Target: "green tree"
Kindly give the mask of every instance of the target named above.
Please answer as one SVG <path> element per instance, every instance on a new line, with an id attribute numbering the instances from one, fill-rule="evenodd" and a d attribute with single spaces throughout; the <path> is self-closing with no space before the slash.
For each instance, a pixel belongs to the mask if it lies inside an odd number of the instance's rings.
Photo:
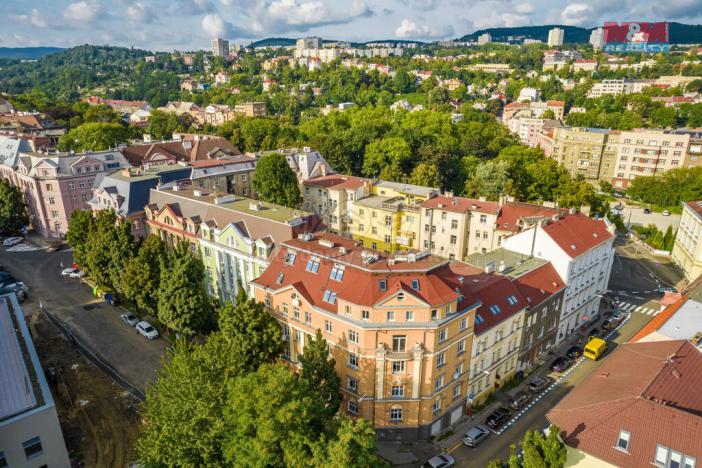
<path id="1" fill-rule="evenodd" d="M 567 451 L 564 443 L 559 438 L 561 430 L 557 426 L 551 425 L 547 436 L 541 440 L 541 449 L 546 463 L 549 468 L 561 468 L 565 465 L 567 458 Z"/>
<path id="2" fill-rule="evenodd" d="M 225 431 L 224 411 L 227 404 L 227 387 L 229 379 L 225 378 L 225 371 L 232 356 L 213 345 L 218 341 L 211 337 L 204 346 L 189 343 L 185 340 L 177 340 L 168 359 L 164 359 L 155 384 L 147 388 L 142 414 L 143 425 L 135 445 L 135 450 L 142 464 L 172 466 L 224 466 L 222 447 Z"/>
<path id="3" fill-rule="evenodd" d="M 665 232 L 665 233 L 663 237 L 663 247 L 665 250 L 672 251 L 673 246 L 675 238 L 675 237 L 672 226 L 670 225 L 669 225 Z"/>
<path id="4" fill-rule="evenodd" d="M 73 150 L 77 152 L 84 151 L 101 151 L 116 147 L 121 144 L 126 143 L 128 138 L 128 132 L 126 128 L 120 124 L 110 123 L 103 123 L 89 122 L 81 125 L 71 130 L 59 139 L 58 148 L 63 151 Z"/>
<path id="5" fill-rule="evenodd" d="M 29 220 L 26 205 L 20 188 L 10 184 L 10 182 L 4 179 L 0 179 L 0 235 L 13 235 L 19 233 L 22 227 L 29 225 Z"/>
<path id="6" fill-rule="evenodd" d="M 237 362 L 237 373 L 244 373 L 252 372 L 259 368 L 262 364 L 274 362 L 282 354 L 284 342 L 282 338 L 280 325 L 271 314 L 266 311 L 263 304 L 252 299 L 247 299 L 243 288 L 240 287 L 236 305 L 228 301 L 219 309 L 218 318 L 219 329 L 222 335 L 230 344 L 232 353 L 240 357 Z"/>
<path id="7" fill-rule="evenodd" d="M 162 111 L 154 109 L 150 112 L 149 123 L 145 131 L 155 140 L 164 140 L 171 139 L 174 132 L 185 131 L 193 124 L 192 117 L 188 114 L 183 114 L 179 116 L 174 113 Z"/>
<path id="8" fill-rule="evenodd" d="M 342 416 L 333 422 L 337 426 L 331 439 L 325 438 L 322 443 L 316 445 L 314 452 L 315 465 L 321 467 L 358 468 L 384 467 L 388 464 L 377 455 L 377 449 L 376 445 L 377 435 L 370 422 L 359 418 L 355 422 L 346 416 Z"/>
<path id="9" fill-rule="evenodd" d="M 86 253 L 89 248 L 87 241 L 90 231 L 94 228 L 95 218 L 91 210 L 76 210 L 71 213 L 68 230 L 66 236 L 67 243 L 73 248 L 73 259 L 75 263 L 83 267 L 86 265 Z"/>
<path id="10" fill-rule="evenodd" d="M 466 186 L 466 195 L 470 197 L 484 196 L 495 201 L 501 195 L 505 194 L 506 188 L 509 181 L 509 162 L 503 161 L 490 160 L 479 165 L 476 169 L 472 178 L 467 181 Z"/>
<path id="11" fill-rule="evenodd" d="M 131 258 L 125 265 L 121 279 L 122 291 L 126 298 L 136 303 L 137 307 L 151 315 L 157 315 L 159 285 L 162 267 L 167 269 L 165 244 L 156 235 L 149 235 L 142 243 L 136 256 Z"/>
<path id="12" fill-rule="evenodd" d="M 253 178 L 253 186 L 260 199 L 273 203 L 286 206 L 293 208 L 299 204 L 300 198 L 300 192 L 296 176 L 285 159 L 284 155 L 277 153 L 269 153 L 261 156 L 257 162 Z"/>
<path id="13" fill-rule="evenodd" d="M 402 174 L 406 174 L 408 167 L 412 160 L 412 150 L 409 144 L 404 138 L 398 137 L 390 137 L 377 140 L 375 140 L 368 144 L 365 151 L 365 156 L 363 164 L 363 171 L 366 176 L 373 177 L 377 177 L 386 166 L 393 166 L 398 169 Z"/>
<path id="14" fill-rule="evenodd" d="M 547 464 L 542 453 L 541 448 L 543 440 L 543 436 L 537 431 L 528 431 L 525 435 L 523 442 L 523 466 L 526 468 L 547 468 Z"/>
<path id="15" fill-rule="evenodd" d="M 302 384 L 306 386 L 309 391 L 318 393 L 323 404 L 321 408 L 322 422 L 334 417 L 338 411 L 341 400 L 341 381 L 336 372 L 336 361 L 330 355 L 327 341 L 323 337 L 321 331 L 317 330 L 315 339 L 307 344 L 299 360 L 301 367 L 299 377 Z"/>
<path id="16" fill-rule="evenodd" d="M 107 236 L 110 244 L 111 256 L 109 266 L 109 272 L 110 282 L 117 291 L 122 294 L 124 293 L 124 283 L 122 280 L 125 267 L 136 255 L 138 246 L 131 234 L 131 222 L 126 220 L 120 220 L 117 224 L 112 226 L 111 232 Z"/>
<path id="17" fill-rule="evenodd" d="M 409 183 L 429 187 L 441 187 L 441 176 L 438 167 L 434 164 L 421 162 L 413 170 L 409 178 Z"/>
<path id="18" fill-rule="evenodd" d="M 113 286 L 112 282 L 111 267 L 113 263 L 113 253 L 116 247 L 114 234 L 115 230 L 116 216 L 114 210 L 101 210 L 96 213 L 94 221 L 90 229 L 85 243 L 84 260 L 84 267 L 98 285 L 102 285 Z"/>
<path id="19" fill-rule="evenodd" d="M 204 270 L 202 262 L 192 254 L 187 243 L 181 243 L 168 254 L 168 268 L 162 269 L 159 286 L 158 303 L 158 320 L 171 329 L 187 336 L 191 336 L 206 329 L 210 318 L 210 303 L 204 289 Z"/>
<path id="20" fill-rule="evenodd" d="M 555 114 L 553 110 L 551 109 L 547 109 L 542 113 L 540 118 L 543 119 L 555 119 Z"/>
<path id="21" fill-rule="evenodd" d="M 312 456 L 312 450 L 320 435 L 311 423 L 316 417 L 320 402 L 316 394 L 311 393 L 299 383 L 293 372 L 283 364 L 264 364 L 254 372 L 235 379 L 230 385 L 228 405 L 224 408 L 224 416 L 228 429 L 224 446 L 224 451 L 227 462 L 234 466 L 298 466 L 308 464 Z"/>

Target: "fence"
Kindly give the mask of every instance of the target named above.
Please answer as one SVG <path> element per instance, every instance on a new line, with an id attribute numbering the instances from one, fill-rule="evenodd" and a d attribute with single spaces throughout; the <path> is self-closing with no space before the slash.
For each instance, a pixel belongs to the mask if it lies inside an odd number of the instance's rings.
<path id="1" fill-rule="evenodd" d="M 136 398 L 143 402 L 146 398 L 144 392 L 121 376 L 114 368 L 104 361 L 91 350 L 82 340 L 72 333 L 69 329 L 63 322 L 48 311 L 44 305 L 40 304 L 40 308 L 42 312 L 52 324 L 64 334 L 71 344 L 75 346 L 82 355 L 111 377 L 114 381 L 124 388 Z"/>

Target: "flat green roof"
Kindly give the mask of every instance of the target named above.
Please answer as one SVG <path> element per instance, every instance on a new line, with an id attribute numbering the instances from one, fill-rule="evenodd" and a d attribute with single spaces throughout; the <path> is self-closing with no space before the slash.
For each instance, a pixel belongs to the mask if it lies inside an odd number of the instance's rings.
<path id="1" fill-rule="evenodd" d="M 181 171 L 188 168 L 185 166 L 176 164 L 174 165 L 159 165 L 142 171 L 140 175 L 135 174 L 127 177 L 121 172 L 125 169 L 121 169 L 109 174 L 108 177 L 126 182 L 135 181 L 139 181 L 157 178 L 159 174 L 176 171 Z"/>
<path id="2" fill-rule="evenodd" d="M 492 262 L 494 266 L 495 271 L 511 278 L 517 278 L 548 262 L 545 260 L 500 248 L 500 249 L 485 253 L 473 253 L 464 260 L 468 263 L 479 268 L 483 269 Z M 500 272 L 499 267 L 504 263 L 504 270 Z"/>

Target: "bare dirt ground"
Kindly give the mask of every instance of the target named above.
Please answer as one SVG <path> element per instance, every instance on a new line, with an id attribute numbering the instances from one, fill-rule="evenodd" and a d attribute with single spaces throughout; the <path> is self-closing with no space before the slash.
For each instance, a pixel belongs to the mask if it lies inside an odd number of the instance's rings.
<path id="1" fill-rule="evenodd" d="M 47 373 L 66 444 L 74 466 L 124 468 L 134 461 L 133 447 L 138 431 L 140 418 L 137 412 L 137 400 L 81 355 L 51 322 L 38 312 L 27 318 L 38 354 L 43 367 Z"/>

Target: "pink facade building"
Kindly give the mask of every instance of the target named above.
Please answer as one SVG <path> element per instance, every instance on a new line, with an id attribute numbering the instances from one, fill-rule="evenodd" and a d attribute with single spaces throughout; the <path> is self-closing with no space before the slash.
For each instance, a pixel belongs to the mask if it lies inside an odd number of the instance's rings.
<path id="1" fill-rule="evenodd" d="M 97 184 L 104 174 L 130 165 L 120 151 L 114 150 L 76 154 L 70 153 L 46 153 L 34 152 L 29 142 L 0 137 L 0 178 L 8 180 L 23 191 L 28 206 L 30 218 L 30 227 L 40 234 L 47 237 L 62 238 L 66 234 L 71 213 L 75 210 L 89 208 L 88 202 L 92 197 L 93 186 Z"/>

